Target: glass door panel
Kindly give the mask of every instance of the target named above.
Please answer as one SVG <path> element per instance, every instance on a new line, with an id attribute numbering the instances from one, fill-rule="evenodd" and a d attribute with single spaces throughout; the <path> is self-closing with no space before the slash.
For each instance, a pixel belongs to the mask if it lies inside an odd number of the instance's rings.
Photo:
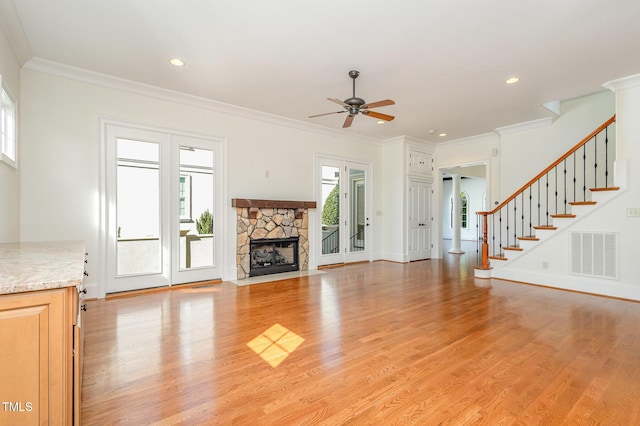
<path id="1" fill-rule="evenodd" d="M 321 165 L 322 183 L 322 200 L 321 204 L 322 234 L 322 254 L 326 255 L 340 253 L 340 203 L 341 199 L 340 195 L 340 168 L 335 166 Z"/>
<path id="2" fill-rule="evenodd" d="M 365 174 L 364 170 L 356 169 L 349 169 L 350 192 L 349 193 L 350 214 L 349 229 L 350 229 L 349 248 L 349 252 L 359 252 L 365 250 L 365 228 L 367 220 L 365 212 L 365 202 L 366 198 L 365 185 Z"/>
<path id="3" fill-rule="evenodd" d="M 179 146 L 179 189 L 178 193 L 180 242 L 179 259 L 179 270 L 187 270 L 193 268 L 210 267 L 214 266 L 214 176 L 213 172 L 214 158 L 214 151 L 187 146 Z"/>
<path id="4" fill-rule="evenodd" d="M 124 276 L 144 274 L 156 274 L 162 272 L 162 253 L 160 221 L 160 178 L 159 143 L 117 138 L 117 149 L 116 195 L 117 229 L 116 233 L 117 243 L 117 276 Z"/>
<path id="5" fill-rule="evenodd" d="M 220 198 L 223 190 L 219 172 L 222 168 L 222 159 L 220 143 L 212 140 L 184 135 L 172 135 L 172 151 L 174 159 L 172 174 L 172 244 L 172 284 L 211 280 L 222 276 L 221 259 L 223 250 L 220 232 L 223 226 L 222 222 L 223 210 Z"/>
<path id="6" fill-rule="evenodd" d="M 368 165 L 359 163 L 345 162 L 345 168 L 348 181 L 345 185 L 348 189 L 345 195 L 346 202 L 345 217 L 349 218 L 345 222 L 348 241 L 345 256 L 345 262 L 354 262 L 370 260 L 370 256 L 368 248 L 369 232 L 369 213 L 367 180 L 368 178 Z"/>

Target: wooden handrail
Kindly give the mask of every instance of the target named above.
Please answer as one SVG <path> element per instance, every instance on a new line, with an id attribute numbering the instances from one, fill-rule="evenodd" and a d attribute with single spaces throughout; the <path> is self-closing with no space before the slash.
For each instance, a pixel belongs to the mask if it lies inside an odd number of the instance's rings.
<path id="1" fill-rule="evenodd" d="M 508 198 L 491 211 L 489 212 L 478 212 L 477 214 L 485 215 L 494 214 L 523 192 L 530 186 L 540 179 L 572 154 L 606 128 L 614 122 L 615 122 L 615 113 L 614 115 L 576 145 L 570 150 L 541 172 L 515 192 Z"/>

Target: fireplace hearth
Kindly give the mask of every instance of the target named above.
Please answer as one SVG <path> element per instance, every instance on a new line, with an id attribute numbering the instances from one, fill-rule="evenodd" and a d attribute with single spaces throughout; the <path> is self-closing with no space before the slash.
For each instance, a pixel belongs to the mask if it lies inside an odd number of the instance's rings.
<path id="1" fill-rule="evenodd" d="M 250 276 L 258 276 L 284 272 L 299 271 L 298 252 L 299 237 L 292 237 L 290 238 L 273 238 L 255 239 L 250 241 Z"/>

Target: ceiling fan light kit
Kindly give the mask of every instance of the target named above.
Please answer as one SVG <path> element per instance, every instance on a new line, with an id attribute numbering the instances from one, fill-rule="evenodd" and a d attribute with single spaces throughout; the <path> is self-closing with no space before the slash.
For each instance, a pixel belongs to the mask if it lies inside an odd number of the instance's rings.
<path id="1" fill-rule="evenodd" d="M 342 127 L 345 128 L 350 127 L 355 116 L 361 113 L 366 116 L 386 121 L 391 121 L 396 117 L 369 110 L 372 108 L 387 106 L 396 104 L 393 100 L 388 99 L 370 103 L 366 103 L 364 99 L 355 96 L 355 80 L 359 75 L 359 71 L 355 70 L 351 70 L 348 74 L 352 80 L 353 88 L 352 97 L 348 98 L 343 101 L 335 98 L 326 98 L 330 101 L 342 106 L 345 110 L 308 116 L 312 118 L 333 114 L 346 113 L 350 114 L 346 118 Z"/>

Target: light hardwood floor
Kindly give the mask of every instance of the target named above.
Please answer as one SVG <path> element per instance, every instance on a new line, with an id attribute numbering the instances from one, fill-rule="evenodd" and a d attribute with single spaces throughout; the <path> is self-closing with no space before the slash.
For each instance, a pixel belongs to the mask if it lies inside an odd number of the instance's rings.
<path id="1" fill-rule="evenodd" d="M 470 255 L 445 255 L 445 259 L 401 264 L 386 262 L 364 263 L 326 270 L 325 274 L 242 287 L 224 283 L 90 302 L 85 319 L 86 332 L 82 416 L 84 425 L 131 424 L 239 425 L 448 424 L 567 424 L 640 425 L 640 304 L 498 280 L 474 279 Z"/>

